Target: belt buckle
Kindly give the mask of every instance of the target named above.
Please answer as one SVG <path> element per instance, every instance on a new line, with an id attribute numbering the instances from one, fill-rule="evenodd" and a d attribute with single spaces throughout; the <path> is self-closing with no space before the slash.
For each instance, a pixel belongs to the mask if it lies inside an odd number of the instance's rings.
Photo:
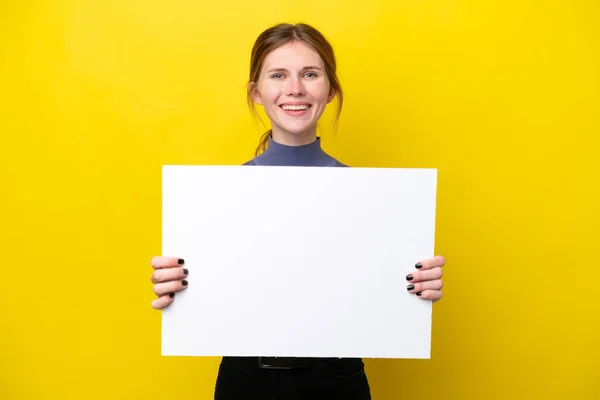
<path id="1" fill-rule="evenodd" d="M 298 365 L 294 365 L 294 359 L 289 357 L 258 357 L 259 367 L 266 369 L 285 369 L 287 370 L 293 368 Z"/>

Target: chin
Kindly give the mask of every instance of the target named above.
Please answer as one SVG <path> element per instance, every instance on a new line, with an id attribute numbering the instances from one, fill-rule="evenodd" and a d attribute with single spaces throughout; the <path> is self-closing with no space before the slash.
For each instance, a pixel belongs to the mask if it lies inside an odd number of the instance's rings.
<path id="1" fill-rule="evenodd" d="M 307 135 L 311 132 L 315 131 L 314 127 L 309 125 L 304 125 L 300 126 L 282 126 L 281 129 L 285 132 L 286 132 L 295 136 L 302 136 Z"/>

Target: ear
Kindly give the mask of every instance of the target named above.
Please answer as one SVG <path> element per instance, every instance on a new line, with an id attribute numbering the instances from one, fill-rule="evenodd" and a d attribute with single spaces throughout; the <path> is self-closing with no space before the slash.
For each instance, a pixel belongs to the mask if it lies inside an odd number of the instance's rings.
<path id="1" fill-rule="evenodd" d="M 257 86 L 255 82 L 250 82 L 248 85 L 248 91 L 250 95 L 250 96 L 255 103 L 262 105 L 263 103 L 259 92 L 258 91 Z"/>
<path id="2" fill-rule="evenodd" d="M 330 88 L 330 93 L 329 91 L 328 99 L 327 103 L 330 103 L 335 98 L 335 94 L 336 94 L 334 89 L 332 88 Z"/>

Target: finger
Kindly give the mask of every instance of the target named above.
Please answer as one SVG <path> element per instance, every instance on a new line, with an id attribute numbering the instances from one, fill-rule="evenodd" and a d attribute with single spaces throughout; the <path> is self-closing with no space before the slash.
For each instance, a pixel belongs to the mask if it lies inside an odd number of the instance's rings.
<path id="1" fill-rule="evenodd" d="M 445 258 L 442 256 L 435 256 L 435 257 L 423 260 L 419 261 L 421 262 L 416 263 L 415 268 L 417 269 L 424 270 L 431 269 L 444 266 L 445 264 Z"/>
<path id="2" fill-rule="evenodd" d="M 167 257 L 157 256 L 152 258 L 151 263 L 152 267 L 156 269 L 169 268 L 178 267 L 184 264 L 184 260 L 180 258 L 176 257 Z"/>
<path id="3" fill-rule="evenodd" d="M 434 280 L 440 279 L 443 275 L 443 271 L 441 267 L 437 267 L 429 270 L 417 271 L 407 275 L 406 279 L 412 283 L 419 282 Z"/>
<path id="4" fill-rule="evenodd" d="M 182 281 L 176 280 L 178 281 L 171 281 L 163 283 L 158 283 L 154 285 L 154 292 L 157 296 L 161 296 L 173 292 L 177 292 L 186 288 L 188 284 L 187 280 L 180 280 Z"/>
<path id="5" fill-rule="evenodd" d="M 433 280 L 431 281 L 427 281 L 420 283 L 412 283 L 407 286 L 407 290 L 411 293 L 416 293 L 428 290 L 438 290 L 442 289 L 443 285 L 443 280 Z"/>
<path id="6" fill-rule="evenodd" d="M 158 283 L 176 280 L 180 280 L 186 277 L 189 273 L 188 269 L 181 267 L 176 268 L 172 268 L 158 269 L 154 271 L 151 277 L 152 283 Z"/>
<path id="7" fill-rule="evenodd" d="M 441 290 L 423 290 L 425 291 L 415 293 L 420 297 L 420 298 L 430 300 L 437 301 L 442 298 L 442 294 L 443 295 Z"/>
<path id="8" fill-rule="evenodd" d="M 167 294 L 163 295 L 156 299 L 152 301 L 152 308 L 159 310 L 164 308 L 173 302 L 175 294 L 173 293 L 169 293 L 171 294 Z"/>

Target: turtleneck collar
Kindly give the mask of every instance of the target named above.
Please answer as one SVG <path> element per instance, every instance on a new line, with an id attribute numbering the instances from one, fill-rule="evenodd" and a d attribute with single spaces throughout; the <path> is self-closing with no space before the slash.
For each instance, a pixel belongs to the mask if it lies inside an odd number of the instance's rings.
<path id="1" fill-rule="evenodd" d="M 254 159 L 255 165 L 276 166 L 327 166 L 334 165 L 338 162 L 322 150 L 321 146 L 321 141 L 319 137 L 311 143 L 305 145 L 295 146 L 287 145 L 276 142 L 270 136 L 266 151 Z"/>

